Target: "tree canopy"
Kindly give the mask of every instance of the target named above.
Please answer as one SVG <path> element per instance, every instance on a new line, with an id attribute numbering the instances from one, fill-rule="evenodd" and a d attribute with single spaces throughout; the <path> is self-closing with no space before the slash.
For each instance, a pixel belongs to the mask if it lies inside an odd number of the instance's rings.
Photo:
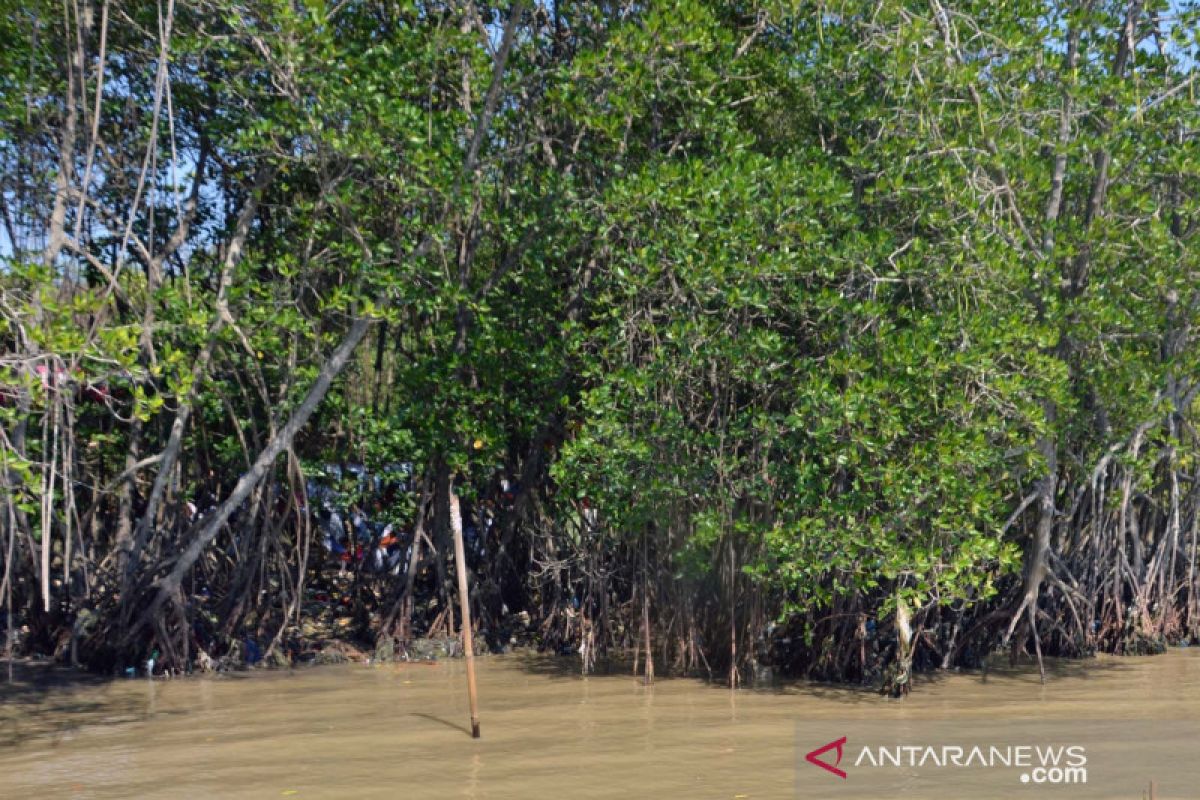
<path id="1" fill-rule="evenodd" d="M 570 642 L 737 681 L 759 664 L 905 691 L 910 669 L 974 664 L 1000 645 L 1037 653 L 1146 652 L 1200 634 L 1197 320 L 1200 316 L 1200 7 L 1190 0 L 700 2 L 423 2 L 354 0 L 12 3 L 0 21 L 0 441 L 8 647 L 60 653 L 104 669 L 161 649 L 176 670 L 251 635 L 278 647 L 305 617 L 304 586 L 321 573 L 319 489 L 337 484 L 335 465 L 381 476 L 403 464 L 412 478 L 370 512 L 406 531 L 406 562 L 353 597 L 357 637 L 378 643 L 453 624 L 449 497 L 459 494 L 480 542 L 468 558 L 482 627 L 498 647 L 511 614 L 527 612 L 544 646 Z M 362 510 L 383 495 L 342 475 L 338 497 Z"/>

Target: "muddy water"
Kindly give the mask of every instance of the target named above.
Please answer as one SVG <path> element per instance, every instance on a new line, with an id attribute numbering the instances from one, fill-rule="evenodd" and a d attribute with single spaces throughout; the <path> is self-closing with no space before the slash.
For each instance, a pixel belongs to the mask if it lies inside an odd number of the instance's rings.
<path id="1" fill-rule="evenodd" d="M 626 674 L 579 677 L 573 661 L 518 655 L 480 659 L 482 740 L 469 739 L 462 663 L 349 665 L 168 681 L 128 680 L 0 687 L 0 798 L 771 798 L 826 797 L 827 778 L 843 792 L 848 784 L 804 762 L 800 727 L 828 725 L 833 739 L 844 720 L 917 730 L 931 718 L 972 731 L 1030 720 L 1090 721 L 1120 741 L 1123 722 L 1200 719 L 1200 650 L 1176 650 L 1158 658 L 1101 660 L 1057 665 L 1043 688 L 1034 671 L 995 669 L 988 674 L 955 674 L 922 681 L 907 701 L 889 701 L 871 693 L 802 684 L 734 692 L 690 679 L 662 679 L 649 688 Z M 960 800 L 964 797 L 1142 797 L 1108 791 L 1114 783 L 1094 775 L 1088 786 L 1042 792 L 1009 781 L 997 789 L 936 780 L 915 783 L 888 796 Z M 1105 765 L 1140 785 L 1145 771 L 1200 758 L 1200 741 L 1183 741 L 1166 722 L 1136 735 L 1136 745 L 1166 756 L 1162 764 Z M 1159 797 L 1200 797 L 1200 784 L 1177 785 Z"/>

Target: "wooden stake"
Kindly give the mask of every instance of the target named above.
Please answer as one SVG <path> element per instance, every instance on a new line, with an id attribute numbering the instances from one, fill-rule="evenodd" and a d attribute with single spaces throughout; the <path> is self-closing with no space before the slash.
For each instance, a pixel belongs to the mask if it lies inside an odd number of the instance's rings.
<path id="1" fill-rule="evenodd" d="M 478 711 L 469 597 L 469 592 L 463 536 L 461 512 L 459 498 L 451 487 L 448 491 L 451 528 L 454 541 L 458 587 L 460 602 L 462 626 L 462 644 L 466 661 L 472 738 L 480 738 L 480 727 Z"/>

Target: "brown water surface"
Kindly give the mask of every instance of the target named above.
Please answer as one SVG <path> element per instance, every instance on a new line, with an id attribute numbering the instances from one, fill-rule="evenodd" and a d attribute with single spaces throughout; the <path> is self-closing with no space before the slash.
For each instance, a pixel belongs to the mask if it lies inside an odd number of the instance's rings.
<path id="1" fill-rule="evenodd" d="M 469 739 L 463 663 L 349 665 L 176 680 L 55 680 L 37 687 L 27 681 L 0 687 L 0 798 L 774 798 L 823 797 L 835 777 L 803 762 L 812 726 L 835 739 L 842 722 L 872 723 L 919 732 L 931 718 L 970 732 L 1057 721 L 1088 726 L 1152 755 L 1102 766 L 1139 787 L 1154 776 L 1168 788 L 1159 797 L 1200 797 L 1200 783 L 1172 786 L 1166 771 L 1185 760 L 1200 762 L 1200 741 L 1182 741 L 1173 721 L 1200 719 L 1200 651 L 1176 650 L 1160 657 L 1057 663 L 1045 687 L 1030 668 L 994 669 L 988 674 L 953 674 L 922 679 L 908 700 L 892 701 L 866 691 L 802 684 L 734 691 L 691 679 L 661 679 L 649 688 L 627 674 L 579 676 L 574 661 L 519 654 L 478 660 L 483 739 Z M 1008 779 L 996 788 L 923 778 L 893 795 L 934 800 L 960 800 L 964 797 L 1141 797 L 1109 792 L 1116 782 L 1095 777 L 1086 786 L 1037 791 Z M 1125 738 L 1125 722 L 1139 733 Z"/>

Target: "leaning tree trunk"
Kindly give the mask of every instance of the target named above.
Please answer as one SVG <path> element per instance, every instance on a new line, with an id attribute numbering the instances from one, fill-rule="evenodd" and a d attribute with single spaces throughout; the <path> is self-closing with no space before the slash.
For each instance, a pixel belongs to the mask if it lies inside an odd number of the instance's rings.
<path id="1" fill-rule="evenodd" d="M 246 499 L 268 473 L 277 457 L 288 448 L 297 432 L 305 425 L 324 397 L 334 380 L 346 366 L 353 352 L 369 330 L 372 320 L 367 318 L 358 318 L 322 366 L 316 379 L 301 402 L 259 455 L 251 467 L 239 480 L 227 498 L 205 521 L 196 536 L 180 556 L 169 574 L 159 582 L 155 598 L 126 636 L 127 641 L 153 620 L 169 599 L 178 603 L 178 595 L 184 578 L 208 545 L 218 534 L 235 509 Z"/>

